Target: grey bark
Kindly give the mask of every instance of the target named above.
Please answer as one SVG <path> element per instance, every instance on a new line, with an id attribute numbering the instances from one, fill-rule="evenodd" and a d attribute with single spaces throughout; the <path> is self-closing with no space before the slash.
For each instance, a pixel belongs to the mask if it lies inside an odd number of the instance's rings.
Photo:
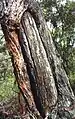
<path id="1" fill-rule="evenodd" d="M 29 111 L 33 116 L 33 117 L 39 119 L 37 118 L 62 119 L 71 119 L 75 118 L 75 112 L 74 114 L 75 108 L 75 98 L 70 85 L 69 80 L 62 65 L 62 61 L 55 47 L 45 21 L 43 17 L 42 13 L 37 2 L 33 0 L 8 0 L 6 5 L 6 0 L 3 4 L 3 8 L 1 8 L 0 15 L 2 28 L 3 30 L 8 48 L 12 55 L 13 61 L 13 66 L 16 73 L 17 74 L 16 79 L 18 83 L 20 89 L 25 99 L 25 104 L 26 102 L 28 107 Z M 25 118 L 27 119 L 31 118 L 29 114 L 29 116 Z M 34 111 L 36 113 L 33 113 L 33 109 Z M 17 38 L 17 43 L 16 41 Z"/>

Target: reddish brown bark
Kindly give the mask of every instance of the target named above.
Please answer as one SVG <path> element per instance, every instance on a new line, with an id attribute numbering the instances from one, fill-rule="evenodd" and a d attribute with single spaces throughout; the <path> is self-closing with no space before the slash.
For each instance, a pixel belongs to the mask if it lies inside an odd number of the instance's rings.
<path id="1" fill-rule="evenodd" d="M 27 106 L 28 109 L 27 110 L 31 111 L 34 115 L 39 116 L 39 112 L 37 111 L 35 103 L 33 97 L 31 90 L 31 88 L 28 74 L 27 73 L 26 65 L 23 58 L 20 45 L 19 46 L 19 41 L 17 31 L 15 30 L 17 30 L 14 26 L 12 30 L 10 27 L 10 23 L 8 26 L 2 25 L 2 29 L 3 29 L 6 41 L 7 46 L 9 50 L 12 60 L 14 69 L 14 71 L 18 85 L 21 92 L 22 93 L 25 100 L 25 102 Z"/>

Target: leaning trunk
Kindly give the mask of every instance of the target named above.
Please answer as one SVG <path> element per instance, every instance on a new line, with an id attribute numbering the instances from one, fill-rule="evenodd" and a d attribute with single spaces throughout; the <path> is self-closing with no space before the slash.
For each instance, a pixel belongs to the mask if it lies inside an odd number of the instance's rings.
<path id="1" fill-rule="evenodd" d="M 31 90 L 30 82 L 29 77 L 27 73 L 26 64 L 24 61 L 22 54 L 20 44 L 19 46 L 19 41 L 18 36 L 16 32 L 16 30 L 12 30 L 10 29 L 12 28 L 8 29 L 5 25 L 2 24 L 2 28 L 5 36 L 7 46 L 9 50 L 9 52 L 11 56 L 11 60 L 14 68 L 14 72 L 16 79 L 16 80 L 18 84 L 18 86 L 23 96 L 24 97 L 26 110 L 25 111 L 26 115 L 25 118 L 28 118 L 32 116 L 32 114 L 35 118 L 35 116 L 39 118 L 39 117 L 41 118 L 39 113 L 36 107 L 33 97 Z M 15 29 L 15 27 L 13 28 Z"/>
<path id="2" fill-rule="evenodd" d="M 10 10 L 8 12 L 10 11 L 9 17 L 6 16 L 3 18 L 2 27 L 5 37 L 8 49 L 9 49 L 11 56 L 14 69 L 14 73 L 20 90 L 25 100 L 26 106 L 26 114 L 25 118 L 27 119 L 32 118 L 39 119 L 47 117 L 50 119 L 62 119 L 66 118 L 67 119 L 71 119 L 75 117 L 74 110 L 75 112 L 75 107 L 74 96 L 71 88 L 69 82 L 68 78 L 61 64 L 62 61 L 55 47 L 48 29 L 45 21 L 43 17 L 40 9 L 38 4 L 33 0 L 29 1 L 31 0 L 25 1 L 23 4 L 22 0 L 18 0 L 20 1 L 14 2 L 14 0 L 12 5 L 10 1 L 8 4 L 8 7 L 12 6 Z M 18 6 L 14 9 L 12 9 L 14 5 Z M 20 13 L 19 8 L 22 12 Z M 22 5 L 19 4 L 22 3 Z M 17 11 L 15 10 L 18 9 Z"/>

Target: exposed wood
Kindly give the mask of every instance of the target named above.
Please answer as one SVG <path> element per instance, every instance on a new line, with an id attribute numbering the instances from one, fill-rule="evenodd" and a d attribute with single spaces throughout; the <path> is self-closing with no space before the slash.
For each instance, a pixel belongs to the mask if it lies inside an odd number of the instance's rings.
<path id="1" fill-rule="evenodd" d="M 14 71 L 18 85 L 20 89 L 20 90 L 22 93 L 25 100 L 25 102 L 27 106 L 26 108 L 27 108 L 28 113 L 30 112 L 32 114 L 36 115 L 36 117 L 40 115 L 36 108 L 35 102 L 34 101 L 33 96 L 31 92 L 31 88 L 29 78 L 27 73 L 26 64 L 24 62 L 23 55 L 22 57 L 21 49 L 19 43 L 18 36 L 16 32 L 16 30 L 9 29 L 10 27 L 9 28 L 10 23 L 8 26 L 6 26 L 2 24 L 2 27 L 5 37 L 8 49 L 9 49 L 10 55 L 11 55 L 14 69 Z"/>

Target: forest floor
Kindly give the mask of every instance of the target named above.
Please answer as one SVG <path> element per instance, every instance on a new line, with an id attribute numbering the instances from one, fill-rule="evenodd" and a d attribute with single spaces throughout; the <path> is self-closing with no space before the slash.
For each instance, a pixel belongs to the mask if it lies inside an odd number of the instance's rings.
<path id="1" fill-rule="evenodd" d="M 25 104 L 23 100 L 22 99 L 20 103 L 18 97 L 12 97 L 9 101 L 5 102 L 0 102 L 0 119 L 24 119 L 25 113 Z"/>

